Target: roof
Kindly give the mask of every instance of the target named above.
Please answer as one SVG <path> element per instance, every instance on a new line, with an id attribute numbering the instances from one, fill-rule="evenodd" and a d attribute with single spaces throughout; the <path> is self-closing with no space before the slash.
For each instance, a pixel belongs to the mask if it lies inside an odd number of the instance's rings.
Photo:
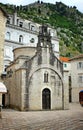
<path id="1" fill-rule="evenodd" d="M 83 58 L 83 54 L 79 55 L 78 55 L 70 59 L 69 61 L 76 60 L 82 58 Z"/>
<path id="2" fill-rule="evenodd" d="M 6 87 L 1 81 L 0 83 L 0 93 L 6 93 L 7 91 Z"/>
<path id="3" fill-rule="evenodd" d="M 63 62 L 68 62 L 69 60 L 69 58 L 67 57 L 60 57 L 60 60 Z"/>
<path id="4" fill-rule="evenodd" d="M 5 10 L 1 7 L 0 6 L 0 10 L 3 12 L 4 16 L 8 17 L 8 15 Z"/>

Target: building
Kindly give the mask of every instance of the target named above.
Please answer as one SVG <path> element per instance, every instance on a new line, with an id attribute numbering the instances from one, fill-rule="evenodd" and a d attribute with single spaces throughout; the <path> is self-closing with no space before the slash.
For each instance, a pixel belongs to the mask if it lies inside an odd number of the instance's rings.
<path id="1" fill-rule="evenodd" d="M 69 63 L 70 58 L 66 57 L 61 57 L 60 55 L 60 59 L 63 63 L 63 69 L 64 71 L 68 71 L 69 72 L 71 68 L 70 61 Z"/>
<path id="2" fill-rule="evenodd" d="M 1 75 L 3 71 L 3 67 L 4 55 L 4 46 L 5 32 L 5 26 L 7 15 L 5 11 L 0 7 L 0 81 L 1 79 Z"/>
<path id="3" fill-rule="evenodd" d="M 79 102 L 79 93 L 82 89 L 83 91 L 83 55 L 79 55 L 70 59 L 71 69 L 70 71 L 71 75 L 71 96 L 72 102 L 77 103 L 75 102 Z"/>
<path id="4" fill-rule="evenodd" d="M 69 60 L 71 59 L 67 57 L 60 57 L 60 59 L 63 63 L 63 68 L 64 74 L 64 78 L 67 78 L 65 80 L 67 83 L 69 87 L 68 88 L 69 92 L 68 90 L 69 96 L 69 102 L 71 102 L 72 101 L 71 96 L 71 71 L 72 67 L 71 69 L 71 64 Z"/>
<path id="5" fill-rule="evenodd" d="M 83 55 L 80 55 L 76 56 L 72 58 L 68 59 L 70 58 L 64 57 L 60 57 L 60 59 L 63 63 L 64 77 L 65 78 L 66 76 L 67 79 L 64 79 L 68 81 L 69 89 L 69 102 L 78 103 L 79 101 L 79 94 L 81 90 L 82 92 L 83 88 L 83 71 L 82 73 L 83 69 Z"/>
<path id="6" fill-rule="evenodd" d="M 44 26 L 40 26 L 39 30 L 38 39 L 38 43 L 36 49 L 36 51 L 34 47 L 21 47 L 14 49 L 14 60 L 11 64 L 11 65 L 7 67 L 7 76 L 5 80 L 5 84 L 6 84 L 8 91 L 8 92 L 5 96 L 5 105 L 7 105 L 11 107 L 16 108 L 20 110 L 52 110 L 63 109 L 67 109 L 69 108 L 68 93 L 68 86 L 67 81 L 65 82 L 66 76 L 64 79 L 63 70 L 63 65 L 61 61 L 54 55 L 54 52 L 52 47 L 51 38 L 49 31 L 49 27 L 48 29 L 46 25 L 42 25 Z"/>
<path id="7" fill-rule="evenodd" d="M 6 27 L 5 36 L 5 40 L 4 55 L 4 68 L 6 68 L 9 64 L 12 60 L 13 62 L 13 49 L 23 46 L 25 46 L 36 47 L 38 42 L 38 36 L 37 38 L 39 31 L 39 27 L 40 25 L 36 23 L 32 22 L 28 20 L 23 19 L 17 16 L 17 15 L 16 11 L 13 15 L 9 15 L 9 16 L 7 20 Z M 50 27 L 49 26 L 49 31 L 52 37 L 52 39 L 51 40 L 55 55 L 59 58 L 59 38 L 58 40 L 56 30 Z"/>
<path id="8" fill-rule="evenodd" d="M 0 7 L 0 101 L 0 105 L 2 105 L 2 97 L 3 89 L 2 91 L 3 87 L 3 83 L 1 83 L 2 80 L 1 79 L 2 74 L 4 67 L 3 69 L 4 55 L 4 45 L 5 31 L 5 26 L 7 15 L 5 11 Z M 1 116 L 1 115 L 0 114 L 0 116 Z"/>

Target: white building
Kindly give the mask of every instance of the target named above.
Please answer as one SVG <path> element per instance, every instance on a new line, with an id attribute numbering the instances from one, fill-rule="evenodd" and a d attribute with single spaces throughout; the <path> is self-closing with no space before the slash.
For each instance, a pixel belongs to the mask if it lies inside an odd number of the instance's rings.
<path id="1" fill-rule="evenodd" d="M 71 74 L 71 96 L 72 102 L 79 102 L 79 93 L 82 89 L 83 91 L 83 54 L 81 55 L 79 55 L 71 59 L 70 58 L 71 68 L 70 72 Z"/>
<path id="2" fill-rule="evenodd" d="M 63 67 L 64 71 L 68 71 L 69 72 L 71 68 L 70 61 L 69 63 L 69 58 L 67 57 L 60 57 L 60 59 L 63 63 Z"/>

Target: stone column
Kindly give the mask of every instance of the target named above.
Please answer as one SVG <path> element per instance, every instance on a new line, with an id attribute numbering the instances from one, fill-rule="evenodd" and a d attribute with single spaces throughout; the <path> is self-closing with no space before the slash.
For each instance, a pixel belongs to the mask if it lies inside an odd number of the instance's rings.
<path id="1" fill-rule="evenodd" d="M 69 91 L 68 78 L 68 71 L 65 71 L 64 74 L 64 109 L 69 109 Z"/>

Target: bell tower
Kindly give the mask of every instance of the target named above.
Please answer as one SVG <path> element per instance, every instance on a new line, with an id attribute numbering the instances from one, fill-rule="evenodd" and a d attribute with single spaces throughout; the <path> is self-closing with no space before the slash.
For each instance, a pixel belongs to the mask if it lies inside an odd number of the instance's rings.
<path id="1" fill-rule="evenodd" d="M 39 63 L 45 64 L 49 64 L 51 60 L 51 59 L 54 55 L 51 42 L 51 38 L 50 31 L 48 29 L 47 25 L 44 25 L 40 26 L 39 30 L 38 41 L 37 48 L 37 52 L 39 59 L 38 57 L 38 61 L 41 61 L 37 63 L 41 64 Z"/>
<path id="2" fill-rule="evenodd" d="M 38 40 L 38 46 L 45 48 L 47 47 L 52 48 L 51 41 L 50 31 L 48 30 L 47 25 L 43 25 L 39 27 L 39 31 Z"/>

